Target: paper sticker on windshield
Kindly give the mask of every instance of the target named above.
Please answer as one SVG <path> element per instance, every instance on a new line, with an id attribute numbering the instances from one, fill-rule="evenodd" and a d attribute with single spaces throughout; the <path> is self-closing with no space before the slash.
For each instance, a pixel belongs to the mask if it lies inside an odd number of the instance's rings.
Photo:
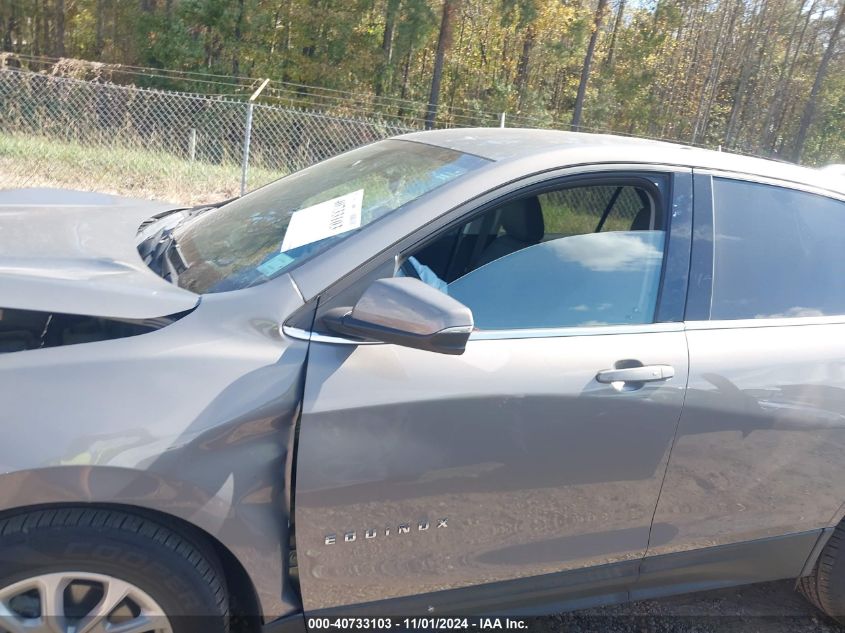
<path id="1" fill-rule="evenodd" d="M 284 253 L 279 253 L 274 256 L 262 264 L 256 267 L 257 271 L 265 276 L 270 277 L 294 261 L 294 258 Z"/>
<path id="2" fill-rule="evenodd" d="M 364 190 L 361 189 L 353 192 L 294 212 L 287 228 L 281 247 L 282 252 L 325 239 L 361 227 L 361 214 Z"/>

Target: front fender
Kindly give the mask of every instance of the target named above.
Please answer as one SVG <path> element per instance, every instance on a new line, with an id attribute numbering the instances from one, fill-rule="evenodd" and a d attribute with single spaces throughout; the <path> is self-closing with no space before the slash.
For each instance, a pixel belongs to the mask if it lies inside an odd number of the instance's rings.
<path id="1" fill-rule="evenodd" d="M 284 583 L 289 542 L 290 492 L 287 484 L 296 421 L 301 407 L 307 342 L 286 339 L 277 326 L 303 302 L 287 277 L 254 288 L 204 297 L 199 307 L 184 318 L 155 332 L 127 338 L 0 354 L 0 511 L 56 503 L 96 503 L 132 506 L 165 513 L 197 526 L 218 540 L 241 563 L 253 583 L 264 616 L 276 618 L 294 609 L 294 598 Z"/>
<path id="2" fill-rule="evenodd" d="M 282 585 L 287 551 L 287 518 L 280 498 L 274 503 L 265 503 L 276 494 L 252 490 L 236 493 L 235 476 L 230 474 L 216 490 L 209 490 L 188 481 L 165 477 L 158 473 L 125 468 L 91 465 L 65 465 L 9 473 L 0 475 L 0 512 L 24 510 L 29 507 L 62 504 L 111 504 L 145 509 L 178 518 L 198 528 L 214 538 L 237 558 L 251 580 L 263 612 L 271 619 L 297 610 L 295 599 Z M 276 465 L 284 468 L 284 455 L 280 455 Z"/>

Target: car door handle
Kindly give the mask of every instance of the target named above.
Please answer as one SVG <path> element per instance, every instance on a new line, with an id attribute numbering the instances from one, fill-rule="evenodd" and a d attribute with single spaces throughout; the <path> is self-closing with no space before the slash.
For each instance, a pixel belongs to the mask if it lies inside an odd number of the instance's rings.
<path id="1" fill-rule="evenodd" d="M 610 369 L 599 371 L 596 376 L 596 380 L 601 383 L 626 382 L 649 382 L 666 380 L 673 377 L 675 372 L 673 367 L 668 365 L 652 365 L 644 366 L 615 369 Z"/>

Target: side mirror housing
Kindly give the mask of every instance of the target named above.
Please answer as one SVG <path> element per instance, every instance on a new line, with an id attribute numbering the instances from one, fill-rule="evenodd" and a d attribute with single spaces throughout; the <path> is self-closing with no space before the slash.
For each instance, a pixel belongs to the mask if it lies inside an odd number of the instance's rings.
<path id="1" fill-rule="evenodd" d="M 467 307 L 440 291 L 415 278 L 407 277 L 378 279 L 368 287 L 352 309 L 342 308 L 330 311 L 321 318 L 328 329 L 337 334 L 399 345 L 434 352 L 459 355 L 465 351 L 465 346 L 474 326 L 472 313 Z"/>

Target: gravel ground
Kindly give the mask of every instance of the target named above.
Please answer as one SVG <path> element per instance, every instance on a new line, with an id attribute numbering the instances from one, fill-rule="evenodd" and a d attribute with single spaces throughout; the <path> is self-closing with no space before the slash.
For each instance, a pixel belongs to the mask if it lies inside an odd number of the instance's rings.
<path id="1" fill-rule="evenodd" d="M 794 581 L 779 581 L 640 602 L 573 612 L 544 619 L 542 626 L 531 628 L 543 633 L 559 632 L 574 633 L 805 633 L 845 633 L 845 627 L 841 627 L 814 608 L 794 590 Z"/>

